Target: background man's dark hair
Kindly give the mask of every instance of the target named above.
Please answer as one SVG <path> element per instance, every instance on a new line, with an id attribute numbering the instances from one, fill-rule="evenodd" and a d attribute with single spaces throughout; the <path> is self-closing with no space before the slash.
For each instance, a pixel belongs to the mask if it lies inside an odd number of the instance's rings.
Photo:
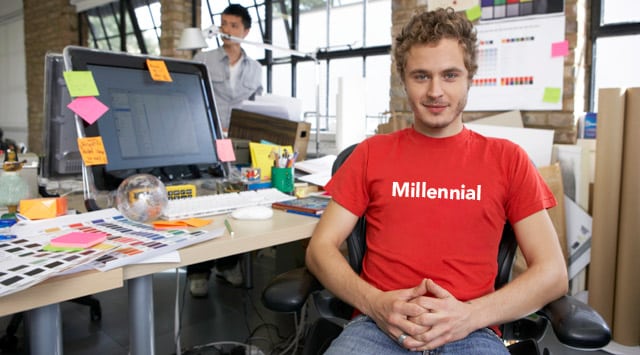
<path id="1" fill-rule="evenodd" d="M 238 4 L 231 4 L 221 13 L 228 15 L 233 15 L 241 17 L 243 25 L 246 29 L 250 29 L 252 24 L 251 16 L 246 8 Z"/>

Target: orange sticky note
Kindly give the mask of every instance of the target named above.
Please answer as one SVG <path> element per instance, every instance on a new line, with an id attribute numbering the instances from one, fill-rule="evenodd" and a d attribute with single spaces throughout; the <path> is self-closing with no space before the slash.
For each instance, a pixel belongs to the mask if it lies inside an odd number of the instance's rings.
<path id="1" fill-rule="evenodd" d="M 553 57 L 567 56 L 569 53 L 569 44 L 567 40 L 564 40 L 564 41 L 553 43 L 552 42 L 551 55 Z"/>
<path id="2" fill-rule="evenodd" d="M 168 221 L 162 220 L 158 220 L 156 221 L 151 222 L 154 228 L 157 229 L 166 229 L 181 228 L 185 228 L 189 226 L 182 220 Z"/>
<path id="3" fill-rule="evenodd" d="M 90 137 L 78 138 L 78 147 L 80 151 L 83 161 L 86 166 L 99 165 L 104 165 L 108 163 L 106 154 L 102 139 L 99 135 L 98 137 Z"/>
<path id="4" fill-rule="evenodd" d="M 28 218 L 33 220 L 51 218 L 66 214 L 67 210 L 67 199 L 64 197 L 60 197 L 56 198 L 48 198 L 26 199 L 21 200 L 19 204 L 19 210 L 21 214 Z"/>
<path id="5" fill-rule="evenodd" d="M 209 219 L 193 218 L 183 220 L 174 220 L 170 221 L 162 220 L 153 221 L 152 224 L 155 229 L 169 229 L 175 228 L 198 227 L 202 227 L 209 224 L 213 221 Z"/>
<path id="6" fill-rule="evenodd" d="M 146 61 L 148 69 L 153 80 L 157 81 L 172 82 L 172 79 L 166 66 L 166 63 L 162 60 L 155 60 L 147 59 Z"/>
<path id="7" fill-rule="evenodd" d="M 235 153 L 233 149 L 232 140 L 230 139 L 217 139 L 216 142 L 217 157 L 223 162 L 236 161 Z"/>
<path id="8" fill-rule="evenodd" d="M 207 225 L 211 223 L 213 221 L 209 219 L 194 218 L 190 218 L 183 221 L 191 227 L 202 227 Z"/>

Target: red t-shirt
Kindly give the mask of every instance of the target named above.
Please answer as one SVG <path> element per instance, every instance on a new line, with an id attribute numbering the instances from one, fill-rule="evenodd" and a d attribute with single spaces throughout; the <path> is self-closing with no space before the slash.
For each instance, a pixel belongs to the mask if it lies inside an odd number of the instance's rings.
<path id="1" fill-rule="evenodd" d="M 512 224 L 542 209 L 553 207 L 556 203 L 553 195 L 524 151 L 517 145 L 507 140 L 484 137 L 465 128 L 460 134 L 445 138 L 431 138 L 410 128 L 387 135 L 376 135 L 360 143 L 326 187 L 335 201 L 353 213 L 367 218 L 367 251 L 363 261 L 362 278 L 376 287 L 385 291 L 416 286 L 423 278 L 430 278 L 463 302 L 492 292 L 497 271 L 497 253 L 504 223 L 508 219 Z"/>

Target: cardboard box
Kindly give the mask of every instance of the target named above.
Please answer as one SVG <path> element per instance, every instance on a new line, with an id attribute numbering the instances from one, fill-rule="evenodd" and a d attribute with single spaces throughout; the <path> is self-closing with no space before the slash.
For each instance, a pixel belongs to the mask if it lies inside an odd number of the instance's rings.
<path id="1" fill-rule="evenodd" d="M 293 146 L 294 150 L 298 152 L 298 160 L 304 160 L 306 157 L 310 133 L 311 124 L 307 122 L 298 122 L 247 111 L 237 109 L 233 109 L 231 115 L 228 133 L 229 138 L 236 139 L 245 139 L 256 142 L 266 141 L 280 145 L 288 145 Z"/>

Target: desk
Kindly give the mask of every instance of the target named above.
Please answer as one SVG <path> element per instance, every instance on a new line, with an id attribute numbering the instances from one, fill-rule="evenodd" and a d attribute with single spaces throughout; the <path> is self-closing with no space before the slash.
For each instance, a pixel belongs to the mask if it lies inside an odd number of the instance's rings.
<path id="1" fill-rule="evenodd" d="M 152 281 L 152 274 L 158 272 L 204 261 L 256 250 L 303 239 L 310 237 L 319 219 L 274 210 L 273 219 L 256 221 L 243 221 L 231 220 L 235 233 L 232 239 L 226 231 L 224 236 L 179 250 L 181 263 L 138 264 L 129 265 L 106 272 L 90 271 L 52 278 L 25 290 L 0 298 L 0 316 L 11 314 L 26 310 L 30 325 L 28 329 L 31 353 L 62 353 L 62 339 L 59 302 L 120 287 L 127 281 L 129 288 L 130 354 L 154 354 L 155 338 L 153 328 L 154 323 Z M 212 224 L 201 229 L 222 227 L 225 216 L 215 216 Z"/>

